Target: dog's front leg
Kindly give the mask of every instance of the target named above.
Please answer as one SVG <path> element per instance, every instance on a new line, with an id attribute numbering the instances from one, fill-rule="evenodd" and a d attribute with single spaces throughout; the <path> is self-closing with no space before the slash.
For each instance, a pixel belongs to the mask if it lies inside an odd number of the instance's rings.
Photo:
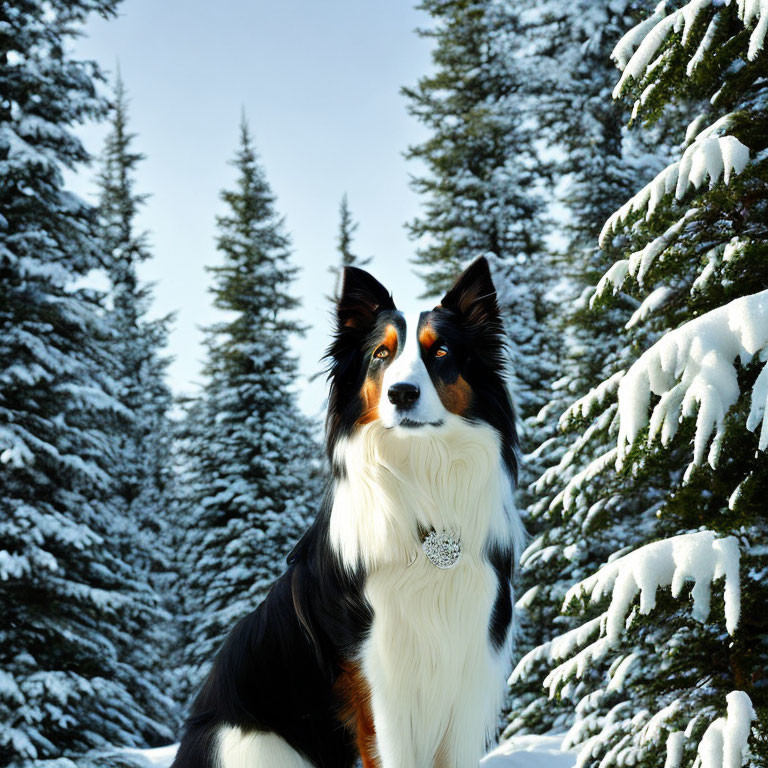
<path id="1" fill-rule="evenodd" d="M 496 722 L 504 688 L 504 663 L 500 654 L 490 653 L 471 654 L 466 660 L 468 676 L 456 675 L 463 683 L 456 687 L 448 684 L 449 676 L 423 659 L 414 656 L 404 659 L 391 652 L 392 645 L 383 645 L 377 650 L 372 642 L 369 646 L 365 667 L 370 687 L 372 711 L 379 762 L 377 768 L 477 768 Z"/>
<path id="2" fill-rule="evenodd" d="M 432 759 L 423 753 L 424 745 L 418 743 L 417 735 L 413 731 L 413 726 L 406 702 L 398 702 L 379 689 L 372 697 L 373 714 L 376 733 L 376 743 L 379 762 L 378 768 L 427 768 L 432 766 Z"/>
<path id="3" fill-rule="evenodd" d="M 393 649 L 394 643 L 383 643 L 377 647 L 375 641 L 381 639 L 374 634 L 374 641 L 368 645 L 364 666 L 371 693 L 371 706 L 379 761 L 378 768 L 433 768 L 448 725 L 447 718 L 449 711 L 444 702 L 436 702 L 425 688 L 423 674 L 419 674 L 420 660 L 412 654 L 405 660 L 402 655 L 404 648 Z"/>

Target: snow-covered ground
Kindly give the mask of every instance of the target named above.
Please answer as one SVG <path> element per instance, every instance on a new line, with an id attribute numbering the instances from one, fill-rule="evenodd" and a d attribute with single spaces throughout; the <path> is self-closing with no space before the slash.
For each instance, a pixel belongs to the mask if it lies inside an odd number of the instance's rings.
<path id="1" fill-rule="evenodd" d="M 125 750 L 128 754 L 140 756 L 146 760 L 146 765 L 155 768 L 169 768 L 174 758 L 178 745 L 174 745 L 144 750 L 135 750 L 131 749 Z"/>
<path id="2" fill-rule="evenodd" d="M 561 746 L 563 735 L 536 736 L 532 735 L 522 736 L 516 736 L 503 743 L 484 758 L 480 763 L 481 768 L 573 768 L 577 755 L 576 751 L 562 751 Z"/>
<path id="3" fill-rule="evenodd" d="M 517 736 L 502 744 L 486 756 L 480 763 L 480 768 L 572 768 L 577 754 L 573 751 L 562 752 L 560 748 L 563 735 L 550 735 L 548 736 Z M 139 755 L 146 760 L 147 768 L 169 768 L 173 759 L 177 744 L 165 747 L 146 750 L 125 750 L 131 754 Z"/>

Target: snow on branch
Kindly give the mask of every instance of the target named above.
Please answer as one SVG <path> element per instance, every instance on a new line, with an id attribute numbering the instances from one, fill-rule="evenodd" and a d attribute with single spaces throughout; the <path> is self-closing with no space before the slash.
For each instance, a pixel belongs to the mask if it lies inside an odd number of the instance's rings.
<path id="1" fill-rule="evenodd" d="M 512 685 L 524 679 L 533 669 L 538 661 L 557 661 L 568 657 L 578 647 L 583 645 L 595 634 L 603 631 L 604 616 L 600 616 L 542 645 L 535 648 L 524 656 L 515 667 L 508 681 Z"/>
<path id="2" fill-rule="evenodd" d="M 589 393 L 572 404 L 561 416 L 559 420 L 559 428 L 566 429 L 572 421 L 580 417 L 586 418 L 599 406 L 604 406 L 607 400 L 615 394 L 625 373 L 621 369 L 592 389 Z"/>
<path id="3" fill-rule="evenodd" d="M 567 513 L 575 503 L 579 492 L 585 485 L 589 485 L 611 465 L 616 463 L 618 459 L 618 452 L 616 448 L 612 448 L 601 455 L 588 464 L 585 468 L 575 474 L 561 491 L 556 495 L 551 503 L 550 508 L 555 508 L 560 502 Z"/>
<path id="4" fill-rule="evenodd" d="M 647 273 L 653 264 L 677 239 L 689 221 L 695 217 L 697 209 L 690 209 L 685 215 L 667 229 L 663 234 L 656 238 L 639 251 L 631 253 L 628 260 L 628 272 L 637 279 L 638 284 L 642 286 Z"/>
<path id="5" fill-rule="evenodd" d="M 749 149 L 732 135 L 717 135 L 726 131 L 733 124 L 733 113 L 722 117 L 699 133 L 685 150 L 680 160 L 671 164 L 661 171 L 655 178 L 608 218 L 600 233 L 599 242 L 602 248 L 606 245 L 610 237 L 631 213 L 645 211 L 646 221 L 651 217 L 662 199 L 673 191 L 676 199 L 682 199 L 692 185 L 698 190 L 708 177 L 710 187 L 717 183 L 722 175 L 724 183 L 728 184 L 732 176 L 741 173 L 749 162 Z M 645 248 L 658 248 L 658 242 L 669 238 L 670 230 Z M 694 209 L 686 214 L 689 219 Z"/>
<path id="6" fill-rule="evenodd" d="M 538 493 L 542 493 L 544 489 L 562 480 L 572 468 L 575 460 L 581 455 L 584 448 L 597 439 L 599 434 L 609 430 L 618 410 L 618 404 L 614 402 L 606 406 L 597 417 L 569 447 L 557 465 L 550 466 L 531 487 Z M 564 489 L 560 491 L 550 504 L 550 509 L 555 509 L 563 499 L 567 490 L 569 500 L 573 495 L 570 490 L 576 491 L 588 478 L 581 472 L 573 476 Z M 612 454 L 604 461 L 610 464 L 616 461 L 616 447 L 605 452 Z"/>
<path id="7" fill-rule="evenodd" d="M 656 7 L 653 14 L 629 30 L 619 41 L 612 52 L 611 57 L 616 63 L 620 70 L 624 70 L 632 57 L 634 51 L 645 38 L 649 31 L 655 27 L 660 20 L 664 18 L 665 9 L 667 4 L 667 0 L 662 0 Z"/>
<path id="8" fill-rule="evenodd" d="M 687 75 L 690 77 L 705 58 L 707 54 L 710 50 L 713 44 L 719 24 L 720 18 L 720 14 L 715 14 L 711 20 L 709 25 L 694 55 L 689 61 L 686 70 Z"/>
<path id="9" fill-rule="evenodd" d="M 739 15 L 745 26 L 749 26 L 753 21 L 757 22 L 750 38 L 750 43 L 748 51 L 748 60 L 753 61 L 757 56 L 759 51 L 763 49 L 766 35 L 768 31 L 768 3 L 764 0 L 738 0 L 739 11 Z"/>
<path id="10" fill-rule="evenodd" d="M 519 662 L 510 679 L 513 683 L 526 675 L 536 662 L 545 659 L 556 661 L 572 656 L 552 670 L 543 682 L 551 698 L 569 678 L 580 678 L 593 662 L 602 658 L 620 643 L 634 601 L 639 596 L 639 614 L 647 615 L 654 609 L 658 589 L 671 587 L 672 597 L 678 597 L 686 584 L 692 583 L 692 615 L 697 621 L 706 622 L 710 612 L 712 582 L 724 579 L 724 595 L 726 630 L 733 635 L 740 618 L 740 579 L 739 574 L 740 552 L 735 537 L 717 538 L 714 532 L 706 530 L 693 533 L 683 534 L 646 545 L 605 565 L 596 573 L 570 588 L 565 596 L 563 610 L 584 596 L 590 604 L 598 603 L 605 595 L 610 595 L 609 607 L 602 615 L 532 651 Z M 573 656 L 570 655 L 598 631 L 600 636 Z M 613 675 L 622 674 L 627 670 L 619 665 Z"/>
<path id="11" fill-rule="evenodd" d="M 759 353 L 761 360 L 768 360 L 768 290 L 743 297 L 692 320 L 665 335 L 639 358 L 626 373 L 619 371 L 570 407 L 560 418 L 561 429 L 580 416 L 585 417 L 607 401 L 618 388 L 618 414 L 619 432 L 616 447 L 607 450 L 574 475 L 552 501 L 551 508 L 561 504 L 566 511 L 575 503 L 579 490 L 614 463 L 618 469 L 622 468 L 638 435 L 647 425 L 649 446 L 658 436 L 666 446 L 675 435 L 682 419 L 696 415 L 693 460 L 686 474 L 686 480 L 694 467 L 702 463 L 707 445 L 714 434 L 707 458 L 712 467 L 716 464 L 724 435 L 725 417 L 740 395 L 735 359 L 746 365 Z M 759 451 L 768 449 L 768 363 L 758 375 L 752 388 L 750 410 L 746 423 L 747 430 L 754 431 L 760 426 Z M 576 451 L 570 449 L 558 464 L 545 472 L 534 487 L 540 491 L 558 477 L 573 460 Z M 614 411 L 609 406 L 585 434 L 608 427 L 613 418 Z M 659 395 L 659 400 L 649 414 L 651 395 Z"/>
<path id="12" fill-rule="evenodd" d="M 651 16 L 637 25 L 622 37 L 611 54 L 622 74 L 613 92 L 613 98 L 619 98 L 630 79 L 640 83 L 656 59 L 659 51 L 667 42 L 672 34 L 682 32 L 681 45 L 686 48 L 690 41 L 690 35 L 701 12 L 707 7 L 716 7 L 715 14 L 702 40 L 689 62 L 686 73 L 690 76 L 709 50 L 713 39 L 716 20 L 721 12 L 720 7 L 731 5 L 731 0 L 692 0 L 670 14 L 665 16 L 666 2 L 659 3 Z M 752 62 L 763 48 L 768 27 L 768 3 L 764 0 L 737 0 L 737 15 L 747 29 L 755 24 L 750 37 L 747 58 Z"/>
<path id="13" fill-rule="evenodd" d="M 682 418 L 691 416 L 698 410 L 694 442 L 694 458 L 688 472 L 703 461 L 705 449 L 713 432 L 714 436 L 708 456 L 709 465 L 715 466 L 724 435 L 724 419 L 729 409 L 736 403 L 740 393 L 735 362 L 737 358 L 746 365 L 759 353 L 761 361 L 768 359 L 768 290 L 742 297 L 690 321 L 665 335 L 636 361 L 621 380 L 618 391 L 619 425 L 617 467 L 621 468 L 640 431 L 649 425 L 648 444 L 660 434 L 662 443 L 666 445 L 674 436 Z M 753 432 L 761 425 L 759 449 L 764 451 L 768 446 L 768 365 L 762 369 L 752 389 L 751 407 L 746 427 Z M 648 414 L 652 393 L 660 397 L 649 418 Z"/>
<path id="14" fill-rule="evenodd" d="M 663 768 L 681 768 L 686 747 L 697 747 L 697 756 L 693 764 L 694 768 L 739 768 L 749 761 L 749 740 L 751 725 L 756 716 L 750 697 L 744 691 L 732 691 L 726 697 L 727 710 L 725 717 L 717 717 L 717 713 L 710 707 L 699 709 L 690 721 L 685 731 L 674 730 L 673 721 L 680 721 L 690 710 L 690 703 L 677 699 L 652 715 L 646 710 L 637 713 L 629 723 L 620 715 L 627 702 L 620 702 L 611 712 L 618 712 L 619 717 L 612 719 L 603 731 L 589 736 L 595 718 L 589 716 L 577 719 L 563 741 L 563 748 L 568 749 L 581 745 L 575 768 L 588 766 L 594 756 L 595 748 L 607 742 L 606 731 L 623 734 L 619 741 L 601 761 L 601 765 L 631 766 L 635 764 L 637 755 L 642 754 L 644 745 L 651 743 L 658 744 L 666 733 L 666 759 Z M 691 742 L 695 726 L 704 718 L 712 720 L 697 745 Z M 588 709 L 593 699 L 602 697 L 604 691 L 600 689 L 585 697 L 576 707 L 582 711 Z M 632 658 L 632 653 L 621 664 Z"/>
<path id="15" fill-rule="evenodd" d="M 652 17 L 639 25 L 643 27 L 642 33 L 633 34 L 633 29 L 620 40 L 612 55 L 623 72 L 613 92 L 613 97 L 618 99 L 630 78 L 636 82 L 640 82 L 659 51 L 672 33 L 683 31 L 683 46 L 687 42 L 691 30 L 700 12 L 706 7 L 712 5 L 712 0 L 691 0 L 687 4 L 667 16 L 663 16 L 666 3 L 659 3 Z M 628 57 L 628 51 L 639 43 L 638 47 L 632 55 Z M 623 61 L 627 63 L 622 67 Z M 648 23 L 653 20 L 653 24 Z"/>
<path id="16" fill-rule="evenodd" d="M 711 723 L 703 735 L 698 747 L 698 755 L 695 766 L 702 768 L 740 768 L 744 764 L 752 722 L 755 718 L 755 712 L 749 696 L 744 691 L 732 691 L 726 696 L 727 710 L 726 716 L 717 719 Z M 665 768 L 679 768 L 682 761 L 673 759 L 683 750 L 673 743 L 672 749 L 677 751 L 670 756 L 670 745 L 668 741 L 668 756 Z M 670 739 L 676 735 L 671 733 Z"/>
<path id="17" fill-rule="evenodd" d="M 735 537 L 716 538 L 715 532 L 705 530 L 672 537 L 648 544 L 605 565 L 596 573 L 569 589 L 564 600 L 564 608 L 585 594 L 591 603 L 595 603 L 610 592 L 611 602 L 606 613 L 605 634 L 612 647 L 620 640 L 631 603 L 640 594 L 640 614 L 649 614 L 655 607 L 657 589 L 671 586 L 673 597 L 678 597 L 685 583 L 693 582 L 692 598 L 693 602 L 692 615 L 698 621 L 705 622 L 709 616 L 711 582 L 725 577 L 724 593 L 726 628 L 730 634 L 734 633 L 740 614 L 739 548 Z"/>
<path id="18" fill-rule="evenodd" d="M 671 288 L 667 286 L 660 286 L 647 296 L 641 304 L 633 314 L 629 321 L 625 325 L 625 329 L 629 330 L 639 323 L 644 321 L 651 315 L 666 304 L 671 297 L 675 295 L 675 291 Z"/>
<path id="19" fill-rule="evenodd" d="M 629 259 L 621 259 L 613 264 L 607 271 L 599 281 L 591 298 L 589 304 L 590 308 L 594 308 L 596 301 L 601 298 L 610 286 L 614 294 L 620 290 L 629 272 Z"/>

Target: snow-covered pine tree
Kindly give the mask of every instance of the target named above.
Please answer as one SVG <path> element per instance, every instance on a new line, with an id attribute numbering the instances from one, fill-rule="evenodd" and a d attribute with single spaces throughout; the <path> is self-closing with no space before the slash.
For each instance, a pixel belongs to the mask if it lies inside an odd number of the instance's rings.
<path id="1" fill-rule="evenodd" d="M 354 235 L 358 228 L 359 224 L 355 222 L 350 211 L 347 194 L 344 192 L 339 207 L 339 228 L 337 242 L 337 250 L 341 258 L 339 263 L 329 267 L 329 271 L 334 277 L 334 291 L 330 299 L 335 304 L 338 299 L 344 267 L 349 266 L 363 267 L 370 263 L 372 257 L 361 258 L 353 252 L 352 247 Z"/>
<path id="2" fill-rule="evenodd" d="M 573 587 L 565 597 L 566 609 L 586 608 L 591 621 L 531 653 L 518 667 L 516 678 L 542 657 L 562 663 L 544 681 L 551 694 L 578 698 L 577 718 L 567 740 L 581 746 L 578 765 L 657 765 L 714 768 L 767 764 L 766 713 L 768 709 L 768 622 L 763 608 L 768 598 L 768 525 L 763 504 L 768 485 L 768 164 L 768 124 L 765 39 L 768 11 L 756 2 L 693 2 L 658 5 L 617 43 L 613 56 L 623 72 L 613 95 L 634 97 L 632 119 L 648 126 L 693 104 L 700 112 L 688 125 L 678 125 L 680 155 L 607 220 L 600 241 L 609 249 L 620 236 L 628 239 L 625 255 L 608 269 L 592 297 L 595 308 L 610 306 L 612 293 L 632 296 L 639 305 L 620 333 L 630 354 L 626 363 L 570 409 L 565 420 L 579 423 L 584 433 L 573 458 L 605 445 L 605 452 L 564 483 L 550 508 L 615 538 L 615 551 L 599 571 Z M 583 677 L 598 670 L 604 675 L 597 687 Z"/>
<path id="3" fill-rule="evenodd" d="M 409 147 L 406 157 L 423 162 L 426 171 L 413 179 L 412 186 L 423 198 L 424 213 L 407 225 L 411 237 L 421 240 L 417 257 L 430 295 L 446 290 L 471 257 L 488 253 L 502 260 L 535 255 L 540 251 L 543 232 L 541 199 L 534 193 L 536 154 L 522 114 L 513 119 L 505 96 L 519 87 L 514 69 L 498 44 L 509 37 L 517 21 L 515 12 L 502 13 L 491 0 L 425 0 L 418 7 L 432 16 L 432 24 L 417 33 L 433 40 L 432 60 L 436 70 L 418 80 L 416 86 L 401 89 L 408 102 L 408 111 L 428 128 L 430 135 L 422 144 Z"/>
<path id="4" fill-rule="evenodd" d="M 57 765 L 91 765 L 86 754 L 113 744 L 138 744 L 150 724 L 127 684 L 126 650 L 132 642 L 129 624 L 147 608 L 139 596 L 143 587 L 119 552 L 120 516 L 115 500 L 112 473 L 119 453 L 106 427 L 124 410 L 116 398 L 110 327 L 96 293 L 81 286 L 84 276 L 100 265 L 100 246 L 93 209 L 63 187 L 62 167 L 75 168 L 89 159 L 72 126 L 105 115 L 106 104 L 96 91 L 97 68 L 93 63 L 76 60 L 67 51 L 91 11 L 110 17 L 118 5 L 110 0 L 26 0 L 4 5 L 0 27 L 0 386 L 0 762 L 4 766 Z"/>
<path id="5" fill-rule="evenodd" d="M 430 295 L 443 291 L 473 256 L 486 253 L 503 262 L 539 255 L 545 228 L 542 218 L 543 201 L 535 186 L 542 170 L 524 114 L 527 105 L 517 98 L 523 83 L 509 51 L 518 32 L 519 12 L 488 0 L 425 0 L 418 7 L 432 16 L 432 25 L 417 32 L 433 41 L 432 59 L 436 70 L 418 80 L 416 86 L 403 88 L 409 112 L 426 126 L 431 134 L 422 144 L 408 147 L 407 158 L 421 161 L 427 170 L 413 179 L 412 186 L 423 198 L 424 213 L 408 224 L 409 235 L 421 241 L 417 257 Z"/>
<path id="6" fill-rule="evenodd" d="M 423 214 L 408 225 L 411 236 L 420 240 L 417 263 L 422 267 L 429 296 L 447 289 L 464 266 L 479 255 L 488 256 L 509 336 L 515 403 L 519 412 L 522 453 L 527 454 L 543 441 L 546 428 L 534 418 L 548 400 L 550 387 L 557 370 L 558 342 L 547 328 L 553 311 L 548 293 L 556 278 L 544 244 L 547 229 L 543 182 L 547 170 L 537 149 L 531 103 L 525 92 L 526 75 L 514 53 L 521 40 L 520 4 L 501 3 L 494 0 L 425 0 L 418 7 L 432 15 L 432 24 L 418 33 L 433 40 L 434 71 L 420 79 L 414 88 L 403 88 L 409 111 L 431 131 L 424 143 L 409 148 L 407 157 L 423 162 L 427 171 L 414 178 L 413 188 L 424 197 Z M 535 454 L 522 462 L 519 502 L 524 514 L 530 501 L 526 489 L 542 469 Z"/>
<path id="7" fill-rule="evenodd" d="M 549 400 L 536 419 L 550 429 L 574 399 L 584 395 L 613 371 L 626 355 L 622 339 L 615 334 L 615 325 L 625 323 L 634 307 L 626 298 L 604 312 L 591 311 L 586 300 L 600 276 L 621 253 L 622 241 L 616 241 L 608 251 L 598 248 L 598 232 L 617 204 L 662 167 L 657 156 L 665 151 L 657 129 L 650 141 L 627 131 L 623 124 L 630 115 L 622 103 L 610 99 L 616 70 L 609 57 L 615 42 L 630 24 L 635 3 L 610 0 L 542 0 L 524 12 L 525 45 L 511 49 L 527 72 L 526 89 L 542 144 L 553 157 L 553 215 L 559 223 L 551 245 L 561 278 L 556 289 L 558 309 L 552 326 L 561 346 L 559 373 Z M 564 482 L 589 460 L 590 451 L 582 451 L 575 462 L 571 456 L 581 437 L 577 429 L 563 429 L 542 441 L 536 449 L 537 467 L 549 467 L 529 490 L 528 526 L 532 539 L 522 559 L 518 613 L 521 630 L 517 651 L 523 653 L 576 625 L 579 618 L 559 613 L 566 590 L 574 582 L 594 571 L 613 550 L 613 537 L 596 535 L 576 518 L 565 517 L 549 506 Z M 540 684 L 548 669 L 544 659 L 523 678 L 516 679 L 510 691 L 510 722 L 505 735 L 523 730 L 540 733 L 552 728 L 563 730 L 573 718 L 572 706 L 549 701 Z M 592 444 L 593 456 L 601 454 L 602 446 Z"/>
<path id="8" fill-rule="evenodd" d="M 206 584 L 195 576 L 196 561 L 200 545 L 199 534 L 193 526 L 201 511 L 199 504 L 205 493 L 200 468 L 204 460 L 210 463 L 210 456 L 206 454 L 207 434 L 211 421 L 205 418 L 207 404 L 203 394 L 199 392 L 194 394 L 182 394 L 176 401 L 182 415 L 175 423 L 173 447 L 176 477 L 174 507 L 178 528 L 175 538 L 177 550 L 173 561 L 179 578 L 169 594 L 177 606 L 174 611 L 179 642 L 171 650 L 168 661 L 174 680 L 174 698 L 182 704 L 182 715 L 186 716 L 188 707 L 197 691 L 204 671 L 194 654 L 193 644 L 202 592 Z"/>
<path id="9" fill-rule="evenodd" d="M 169 694 L 174 688 L 171 671 L 167 663 L 169 649 L 177 642 L 173 617 L 176 607 L 171 598 L 176 581 L 173 574 L 174 551 L 171 515 L 174 509 L 174 478 L 171 463 L 172 426 L 169 417 L 173 399 L 165 378 L 169 359 L 161 354 L 167 343 L 171 318 L 148 319 L 153 290 L 139 279 L 138 267 L 151 256 L 146 233 L 137 228 L 136 218 L 147 197 L 135 191 L 135 172 L 144 156 L 131 149 L 136 135 L 128 130 L 127 99 L 123 82 L 118 70 L 110 119 L 112 127 L 106 139 L 98 181 L 100 195 L 99 222 L 104 264 L 109 280 L 111 305 L 108 315 L 113 330 L 112 351 L 116 366 L 117 397 L 128 417 L 116 419 L 112 427 L 119 446 L 119 455 L 114 467 L 118 503 L 122 520 L 121 555 L 131 567 L 135 578 L 142 582 L 147 609 L 142 623 L 135 621 L 127 629 L 134 640 L 129 649 L 130 677 L 128 683 L 147 718 L 146 742 L 153 747 L 167 742 L 174 731 L 172 724 L 178 717 L 177 708 Z M 153 723 L 163 723 L 161 732 L 154 729 Z"/>
<path id="10" fill-rule="evenodd" d="M 208 330 L 207 380 L 200 400 L 193 408 L 184 443 L 191 451 L 184 461 L 190 469 L 185 481 L 191 503 L 187 512 L 189 569 L 185 587 L 191 608 L 185 633 L 189 641 L 187 660 L 189 682 L 194 689 L 199 683 L 224 636 L 237 620 L 255 608 L 284 566 L 287 554 L 304 529 L 322 493 L 318 467 L 319 452 L 313 442 L 311 422 L 298 410 L 294 390 L 298 373 L 290 341 L 303 330 L 293 314 L 299 303 L 289 292 L 296 270 L 290 262 L 290 241 L 275 210 L 274 197 L 255 154 L 245 118 L 240 131 L 240 145 L 232 165 L 237 169 L 236 188 L 221 194 L 228 211 L 218 218 L 218 248 L 224 258 L 221 266 L 212 267 L 214 304 L 228 316 Z"/>

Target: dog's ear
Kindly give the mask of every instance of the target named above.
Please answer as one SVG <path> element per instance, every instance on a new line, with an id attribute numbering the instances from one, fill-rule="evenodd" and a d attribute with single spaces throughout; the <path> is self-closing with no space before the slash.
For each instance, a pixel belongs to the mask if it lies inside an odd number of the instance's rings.
<path id="1" fill-rule="evenodd" d="M 472 326 L 481 327 L 490 322 L 495 324 L 499 322 L 500 315 L 496 292 L 492 279 L 488 263 L 486 258 L 481 257 L 476 260 L 460 275 L 452 288 L 446 293 L 441 302 L 441 306 L 457 312 L 466 323 Z"/>
<path id="2" fill-rule="evenodd" d="M 372 327 L 376 320 L 377 313 L 383 310 L 394 310 L 395 306 L 391 294 L 374 277 L 364 270 L 350 266 L 344 269 L 342 289 L 337 306 L 337 313 L 338 331 L 341 333 L 347 330 L 364 331 Z"/>

